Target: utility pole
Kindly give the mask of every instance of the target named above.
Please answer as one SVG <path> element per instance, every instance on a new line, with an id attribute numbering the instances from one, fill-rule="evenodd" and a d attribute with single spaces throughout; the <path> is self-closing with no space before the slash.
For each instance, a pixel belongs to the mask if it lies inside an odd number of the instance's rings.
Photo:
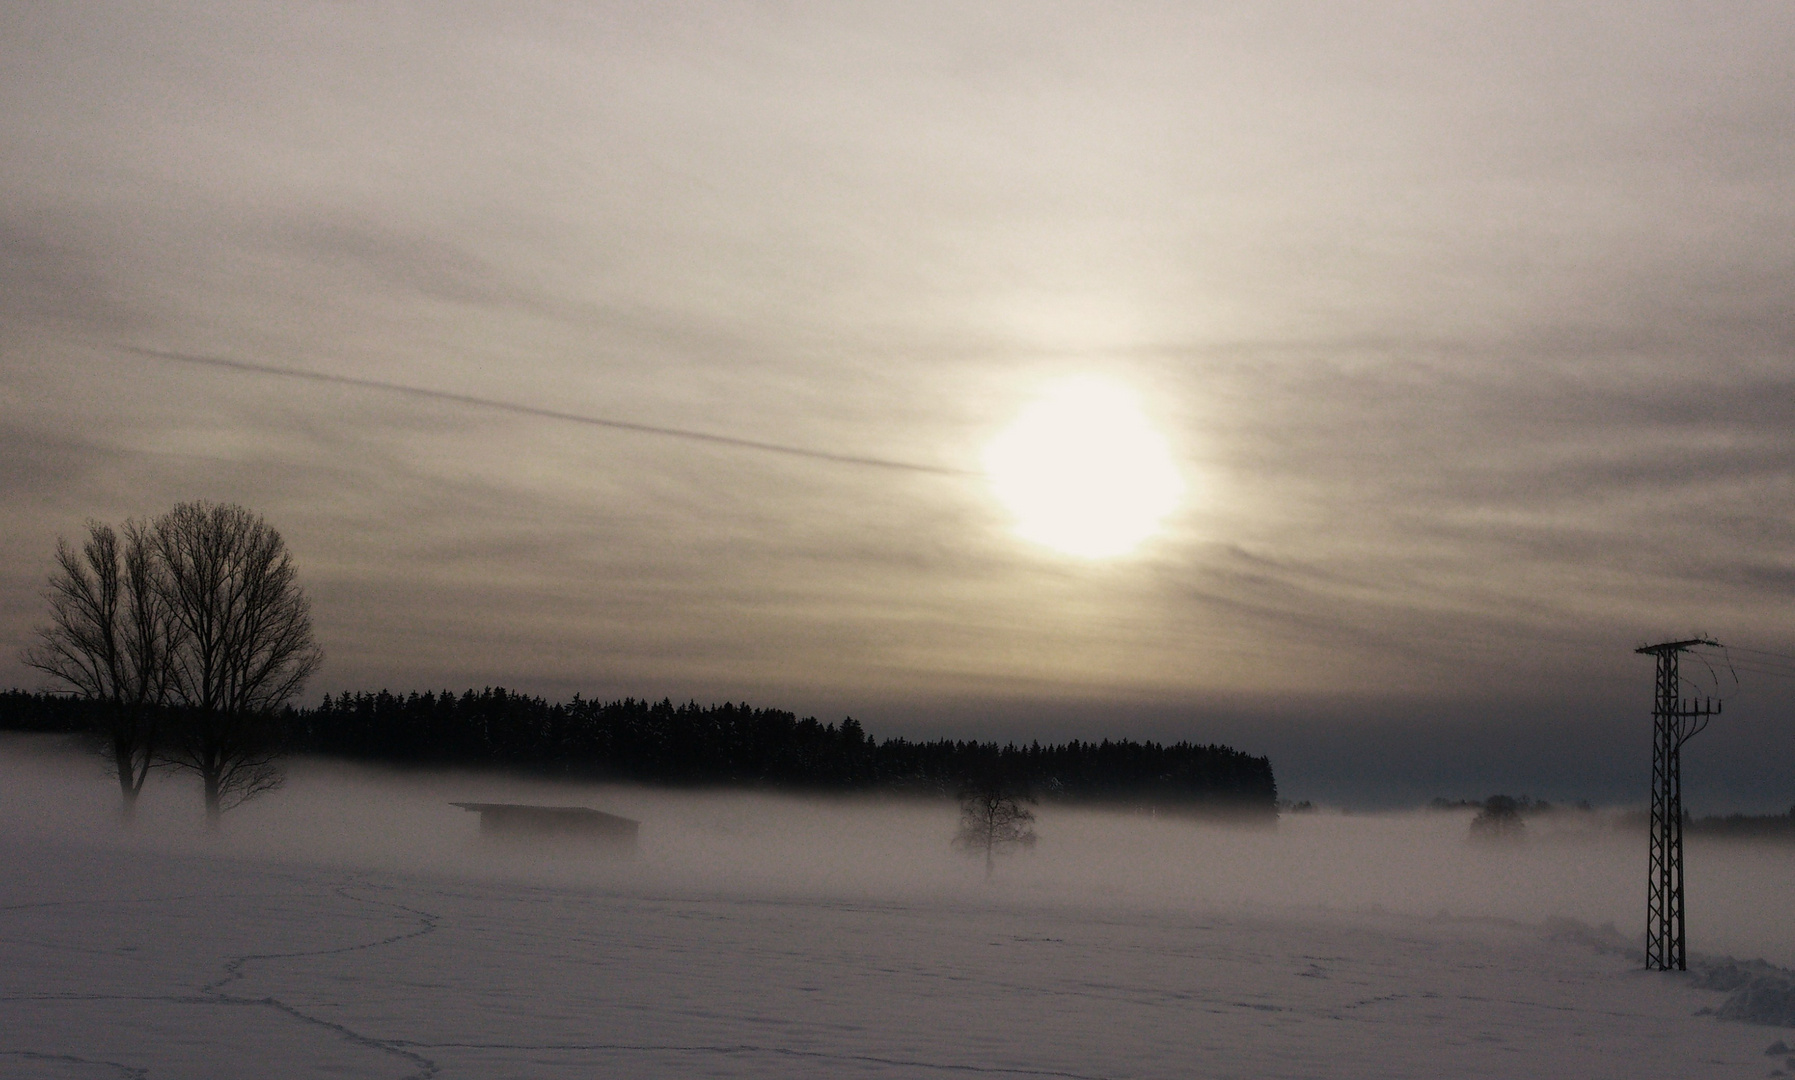
<path id="1" fill-rule="evenodd" d="M 1718 643 L 1707 639 L 1691 639 L 1646 646 L 1635 651 L 1656 657 L 1650 851 L 1648 885 L 1646 969 L 1686 971 L 1680 754 L 1681 745 L 1706 727 L 1710 717 L 1722 711 L 1712 700 L 1681 699 L 1678 655 L 1696 645 L 1719 647 Z"/>

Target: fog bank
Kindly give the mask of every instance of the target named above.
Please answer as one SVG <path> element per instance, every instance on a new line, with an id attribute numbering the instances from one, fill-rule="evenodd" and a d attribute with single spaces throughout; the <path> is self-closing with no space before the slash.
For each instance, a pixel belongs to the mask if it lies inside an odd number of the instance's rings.
<path id="1" fill-rule="evenodd" d="M 204 831 L 198 792 L 181 776 L 153 777 L 131 829 L 118 825 L 116 787 L 101 762 L 49 737 L 0 738 L 0 826 L 12 839 L 78 848 L 124 846 L 179 856 L 248 859 L 653 894 L 806 897 L 869 903 L 990 900 L 995 903 L 1110 909 L 1337 909 L 1436 918 L 1491 918 L 1535 923 L 1565 917 L 1639 937 L 1643 926 L 1646 838 L 1601 814 L 1532 818 L 1524 843 L 1496 847 L 1467 843 L 1469 812 L 1287 813 L 1276 828 L 1229 828 L 1182 819 L 1047 805 L 1036 806 L 1038 845 L 1000 860 L 993 882 L 984 882 L 982 864 L 951 849 L 957 811 L 952 801 L 886 797 L 808 798 L 749 791 L 689 791 L 551 782 L 486 773 L 396 772 L 308 760 L 293 761 L 286 787 L 227 814 L 219 834 Z M 1691 951 L 1795 964 L 1795 934 L 1780 900 L 1795 891 L 1795 847 L 1717 842 L 1692 836 L 1686 853 Z M 477 815 L 449 806 L 452 800 L 588 806 L 641 821 L 639 857 L 619 863 L 567 845 L 533 846 L 481 839 Z"/>

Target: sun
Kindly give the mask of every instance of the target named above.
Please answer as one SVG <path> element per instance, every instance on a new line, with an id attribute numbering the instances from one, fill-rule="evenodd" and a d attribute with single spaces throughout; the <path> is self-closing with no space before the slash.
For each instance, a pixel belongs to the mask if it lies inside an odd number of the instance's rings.
<path id="1" fill-rule="evenodd" d="M 1157 530 L 1184 496 L 1185 483 L 1164 438 L 1155 430 L 1132 390 L 1110 379 L 1087 375 L 1051 384 L 986 448 L 983 464 L 997 497 L 1013 516 L 1019 536 L 1063 553 L 1092 559 L 1126 555 Z"/>

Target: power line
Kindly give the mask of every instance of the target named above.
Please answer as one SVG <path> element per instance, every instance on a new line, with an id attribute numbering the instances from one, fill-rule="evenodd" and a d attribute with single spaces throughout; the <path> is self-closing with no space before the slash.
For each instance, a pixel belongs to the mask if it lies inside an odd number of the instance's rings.
<path id="1" fill-rule="evenodd" d="M 1721 688 L 1721 679 L 1718 673 L 1707 657 L 1691 649 L 1690 656 L 1700 662 L 1707 672 L 1717 695 Z M 1722 648 L 1722 660 L 1731 676 L 1735 689 L 1737 689 L 1738 683 L 1737 675 L 1733 668 L 1730 658 L 1726 656 L 1724 648 Z"/>
<path id="2" fill-rule="evenodd" d="M 697 430 L 586 415 L 418 386 L 225 358 L 117 344 L 119 350 L 155 359 L 249 374 L 260 374 L 354 387 L 608 429 L 685 440 L 833 463 L 952 477 L 973 477 L 982 475 L 974 471 L 868 455 L 851 454 L 756 440 Z"/>
<path id="3" fill-rule="evenodd" d="M 1733 667 L 1735 671 L 1744 673 L 1776 678 L 1795 679 L 1795 671 L 1774 669 L 1760 668 L 1743 664 L 1734 663 Z"/>
<path id="4" fill-rule="evenodd" d="M 1739 646 L 1724 646 L 1723 651 L 1733 651 L 1753 654 L 1766 657 L 1788 661 L 1795 665 L 1795 655 L 1774 652 L 1766 650 L 1753 649 Z"/>
<path id="5" fill-rule="evenodd" d="M 1748 670 L 1783 675 L 1795 675 L 1795 666 L 1745 659 L 1733 660 L 1733 666 L 1738 670 Z"/>
<path id="6" fill-rule="evenodd" d="M 1738 649 L 1739 652 L 1753 654 L 1747 657 L 1735 658 L 1730 654 L 1735 650 L 1731 647 L 1720 647 L 1718 659 L 1733 673 L 1742 672 L 1786 678 L 1795 678 L 1795 657 L 1785 662 L 1779 659 L 1780 655 L 1761 650 Z M 1706 663 L 1713 654 L 1699 651 L 1699 647 L 1690 650 L 1690 654 Z"/>
<path id="7" fill-rule="evenodd" d="M 1795 656 L 1762 650 L 1727 647 L 1721 647 L 1720 654 L 1729 664 L 1745 664 L 1782 669 L 1795 672 Z M 1745 654 L 1736 658 L 1731 654 L 1736 653 Z"/>
<path id="8" fill-rule="evenodd" d="M 1758 657 L 1738 657 L 1722 656 L 1722 662 L 1731 664 L 1735 666 L 1748 665 L 1755 667 L 1767 668 L 1785 671 L 1795 672 L 1795 663 L 1791 663 Z"/>

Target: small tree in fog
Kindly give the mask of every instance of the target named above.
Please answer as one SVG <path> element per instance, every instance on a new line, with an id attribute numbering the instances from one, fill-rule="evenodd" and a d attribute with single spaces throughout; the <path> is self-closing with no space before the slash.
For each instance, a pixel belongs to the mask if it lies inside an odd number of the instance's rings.
<path id="1" fill-rule="evenodd" d="M 1034 816 L 1021 802 L 1033 800 L 1025 792 L 1004 782 L 1001 777 L 994 774 L 967 783 L 961 790 L 959 829 L 954 841 L 955 846 L 971 855 L 983 855 L 987 880 L 992 876 L 997 854 L 1019 847 L 1032 847 L 1037 839 L 1032 826 Z"/>
<path id="2" fill-rule="evenodd" d="M 64 538 L 58 541 L 48 594 L 51 624 L 39 630 L 37 643 L 26 650 L 22 661 L 94 703 L 104 744 L 121 788 L 121 816 L 130 821 L 156 751 L 159 713 L 168 700 L 173 676 L 172 647 L 176 634 L 160 578 L 154 527 L 127 520 L 121 537 L 111 526 L 89 521 L 87 539 L 78 553 Z"/>
<path id="3" fill-rule="evenodd" d="M 1525 826 L 1521 816 L 1521 804 L 1514 798 L 1504 795 L 1493 795 L 1488 798 L 1470 824 L 1470 835 L 1473 840 L 1514 842 L 1524 838 Z"/>
<path id="4" fill-rule="evenodd" d="M 167 731 L 160 757 L 168 764 L 197 773 L 202 783 L 208 822 L 215 826 L 224 811 L 280 784 L 278 709 L 297 694 L 323 658 L 313 638 L 308 601 L 298 584 L 296 569 L 282 537 L 259 516 L 235 504 L 184 503 L 156 521 L 154 531 L 160 569 L 159 584 L 176 632 L 171 681 L 179 707 Z"/>

